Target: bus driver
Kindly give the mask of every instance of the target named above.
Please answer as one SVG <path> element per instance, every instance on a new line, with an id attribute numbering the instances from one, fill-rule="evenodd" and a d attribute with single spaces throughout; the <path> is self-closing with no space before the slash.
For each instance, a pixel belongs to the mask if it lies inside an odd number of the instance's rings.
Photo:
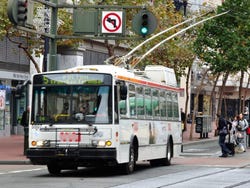
<path id="1" fill-rule="evenodd" d="M 87 113 L 87 106 L 86 105 L 82 105 L 82 103 L 79 107 L 79 112 L 75 114 L 75 119 L 77 119 L 79 121 L 83 120 L 85 116 Z"/>

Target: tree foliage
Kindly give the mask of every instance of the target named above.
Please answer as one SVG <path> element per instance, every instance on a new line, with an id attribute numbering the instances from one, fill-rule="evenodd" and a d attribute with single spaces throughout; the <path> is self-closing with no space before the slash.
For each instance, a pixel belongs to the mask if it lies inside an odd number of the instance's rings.
<path id="1" fill-rule="evenodd" d="M 6 9 L 7 5 L 7 0 L 4 0 L 0 2 L 0 24 L 1 22 L 0 27 L 0 40 L 6 35 L 7 31 L 7 30 L 10 26 L 10 23 L 7 17 L 7 13 Z"/>
<path id="2" fill-rule="evenodd" d="M 191 42 L 188 32 L 186 34 L 176 38 L 158 48 L 145 59 L 140 66 L 144 66 L 147 64 L 159 64 L 174 68 L 178 75 L 182 75 L 186 67 L 188 67 L 192 61 L 194 56 L 191 49 Z M 84 5 L 113 5 L 122 6 L 127 5 L 146 6 L 157 18 L 159 24 L 155 33 L 159 32 L 174 25 L 183 21 L 183 15 L 176 11 L 172 1 L 164 0 L 166 1 L 158 0 L 153 1 L 143 0 L 115 0 L 117 1 L 109 0 L 88 0 L 90 1 L 82 0 L 78 1 L 72 0 L 72 3 Z M 43 37 L 35 34 L 27 34 L 13 28 L 7 17 L 6 8 L 7 4 L 7 0 L 3 0 L 1 3 L 0 16 L 1 21 L 0 32 L 0 36 L 6 36 L 7 31 L 9 37 L 14 36 L 23 36 L 27 38 L 27 47 L 32 51 L 35 49 L 38 55 L 43 53 Z M 58 19 L 61 23 L 58 27 L 57 33 L 60 35 L 67 35 L 69 36 L 73 34 L 72 27 L 73 20 L 72 15 L 72 9 L 59 9 L 58 14 Z M 147 38 L 140 40 L 116 40 L 110 44 L 108 40 L 105 40 L 105 44 L 109 52 L 110 56 L 114 55 L 114 48 L 122 44 L 126 44 L 128 48 L 132 48 Z M 138 9 L 126 9 L 126 35 L 135 36 L 131 28 L 133 16 L 140 10 Z M 153 46 L 179 30 L 175 29 L 149 43 L 148 43 L 134 55 L 138 56 L 144 53 Z M 61 39 L 57 41 L 58 46 L 76 47 L 85 40 L 79 39 Z M 44 6 L 39 3 L 35 3 L 35 7 Z M 36 26 L 39 23 L 35 23 Z"/>
<path id="3" fill-rule="evenodd" d="M 203 27 L 199 30 L 197 39 L 194 44 L 195 51 L 200 59 L 204 60 L 205 62 L 209 63 L 211 70 L 215 73 L 227 71 L 231 73 L 237 72 L 241 70 L 246 70 L 249 66 L 250 36 L 249 38 L 250 26 L 250 0 L 226 0 L 222 5 L 218 7 L 217 13 L 221 13 L 223 12 L 230 11 L 229 13 L 220 17 L 211 20 L 205 23 Z"/>

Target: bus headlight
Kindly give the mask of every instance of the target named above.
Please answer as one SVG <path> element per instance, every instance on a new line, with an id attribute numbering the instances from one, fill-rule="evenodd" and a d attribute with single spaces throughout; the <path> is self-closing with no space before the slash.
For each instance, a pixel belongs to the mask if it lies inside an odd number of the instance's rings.
<path id="1" fill-rule="evenodd" d="M 105 145 L 106 143 L 106 146 L 111 146 L 112 144 L 112 142 L 110 141 L 106 141 Z"/>
<path id="2" fill-rule="evenodd" d="M 98 141 L 98 146 L 104 147 L 107 146 L 111 146 L 112 144 L 113 143 L 109 140 L 105 141 L 102 140 Z"/>
<path id="3" fill-rule="evenodd" d="M 40 140 L 38 141 L 33 141 L 31 142 L 32 146 L 43 147 L 49 147 L 50 145 L 50 141 L 48 140 Z"/>

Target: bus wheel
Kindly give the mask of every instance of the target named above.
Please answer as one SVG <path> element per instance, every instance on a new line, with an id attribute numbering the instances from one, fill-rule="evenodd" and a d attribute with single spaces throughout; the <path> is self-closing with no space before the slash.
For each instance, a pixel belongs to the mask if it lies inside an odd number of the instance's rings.
<path id="1" fill-rule="evenodd" d="M 164 166 L 168 166 L 171 165 L 171 157 L 172 159 L 171 155 L 172 157 L 171 149 L 171 145 L 169 141 L 166 147 L 167 147 L 166 156 L 166 158 L 162 159 L 162 163 Z"/>
<path id="2" fill-rule="evenodd" d="M 61 170 L 61 169 L 56 163 L 54 164 L 50 163 L 52 164 L 48 164 L 47 166 L 49 173 L 53 175 L 57 175 L 60 174 Z"/>
<path id="3" fill-rule="evenodd" d="M 135 154 L 134 147 L 132 146 L 130 147 L 129 156 L 129 162 L 124 164 L 122 164 L 122 171 L 126 174 L 130 174 L 134 172 L 135 168 Z"/>

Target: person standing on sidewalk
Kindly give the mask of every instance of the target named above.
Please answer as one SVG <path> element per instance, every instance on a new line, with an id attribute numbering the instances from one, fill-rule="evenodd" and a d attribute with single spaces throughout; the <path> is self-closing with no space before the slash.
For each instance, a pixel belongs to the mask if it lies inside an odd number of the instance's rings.
<path id="1" fill-rule="evenodd" d="M 244 152 L 245 152 L 247 147 L 246 143 L 247 143 L 246 139 L 247 135 L 246 134 L 246 130 L 249 126 L 247 120 L 245 119 L 243 114 L 241 114 L 243 113 L 239 114 L 239 119 L 237 127 L 236 125 L 237 132 L 237 136 L 239 139 L 239 143 L 243 145 L 244 147 Z"/>
<path id="2" fill-rule="evenodd" d="M 24 155 L 26 154 L 26 150 L 28 147 L 28 138 L 29 132 L 28 134 L 29 130 L 28 128 L 29 124 L 29 118 L 30 108 L 28 105 L 26 111 L 24 111 L 22 115 L 21 124 L 24 128 Z"/>
<path id="3" fill-rule="evenodd" d="M 218 114 L 217 115 L 218 119 L 219 118 L 217 129 L 219 133 L 219 144 L 221 148 L 222 154 L 222 155 L 218 157 L 228 157 L 228 155 L 233 155 L 232 151 L 228 149 L 225 143 L 226 136 L 229 132 L 228 128 L 228 124 L 229 122 L 222 117 Z"/>
<path id="4" fill-rule="evenodd" d="M 181 109 L 181 119 L 182 127 L 182 131 L 186 131 L 187 127 L 186 129 L 186 122 L 185 124 L 186 119 L 186 115 L 182 108 Z"/>

